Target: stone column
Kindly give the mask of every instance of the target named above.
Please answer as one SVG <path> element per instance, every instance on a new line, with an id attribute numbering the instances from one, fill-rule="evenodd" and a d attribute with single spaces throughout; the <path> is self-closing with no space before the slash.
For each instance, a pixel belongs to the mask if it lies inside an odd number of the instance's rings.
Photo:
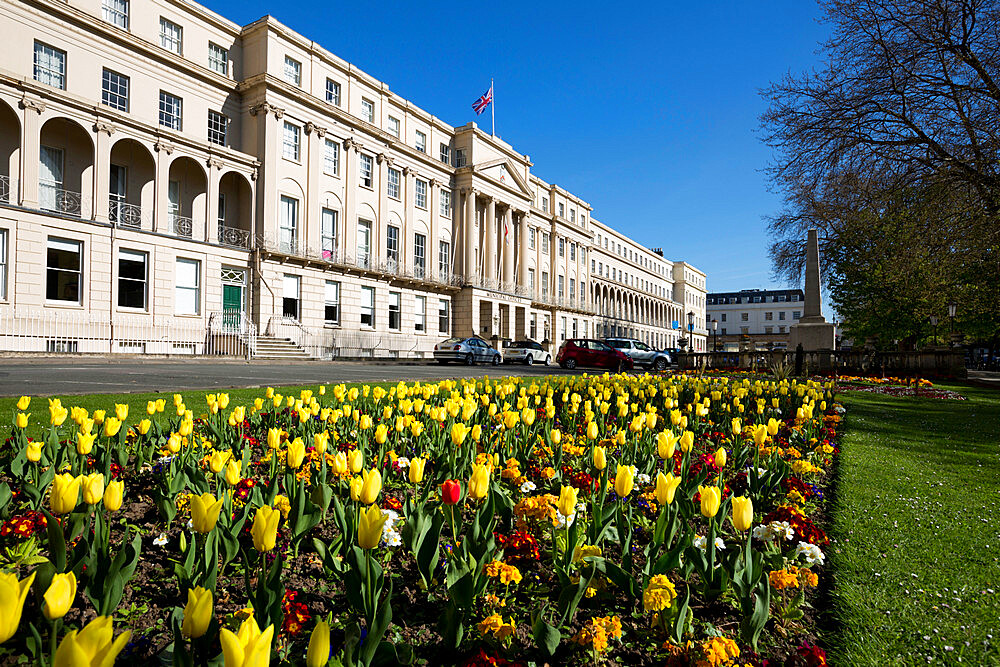
<path id="1" fill-rule="evenodd" d="M 205 241 L 214 244 L 218 243 L 218 208 L 220 185 L 220 176 L 223 165 L 222 161 L 216 158 L 208 158 L 207 163 L 206 203 L 205 224 Z M 227 202 L 227 206 L 232 206 L 233 202 Z"/>
<path id="2" fill-rule="evenodd" d="M 494 283 L 497 279 L 497 250 L 496 201 L 494 197 L 489 197 L 487 201 L 485 231 L 484 230 L 486 247 L 485 266 L 485 279 Z"/>
<path id="3" fill-rule="evenodd" d="M 321 256 L 322 248 L 320 226 L 320 176 L 323 168 L 324 138 L 326 133 L 325 129 L 317 126 L 311 122 L 304 123 L 303 131 L 306 137 L 305 146 L 306 184 L 304 201 L 302 207 L 299 244 L 302 251 L 309 248 L 313 239 L 318 240 L 314 246 Z"/>
<path id="4" fill-rule="evenodd" d="M 109 222 L 109 196 L 111 147 L 111 135 L 117 130 L 112 124 L 98 120 L 93 127 L 95 133 L 94 174 L 91 192 L 93 215 L 94 220 L 100 222 Z"/>
<path id="5" fill-rule="evenodd" d="M 475 264 L 475 249 L 477 244 L 476 221 L 477 216 L 476 209 L 476 201 L 477 195 L 475 189 L 469 188 L 466 192 L 466 202 L 463 223 L 463 230 L 465 245 L 463 261 L 466 281 L 474 282 L 477 272 Z"/>
<path id="6" fill-rule="evenodd" d="M 515 281 L 514 266 L 514 243 L 513 210 L 508 206 L 502 216 L 499 233 L 503 242 L 503 282 L 510 288 Z"/>
<path id="7" fill-rule="evenodd" d="M 519 283 L 523 289 L 527 291 L 528 285 L 529 251 L 528 242 L 529 231 L 528 231 L 530 212 L 525 211 L 520 214 L 520 222 L 518 226 L 519 239 L 518 263 Z"/>
<path id="8" fill-rule="evenodd" d="M 431 230 L 435 228 L 434 223 L 435 212 L 440 205 L 440 185 L 437 179 L 431 178 L 428 183 L 428 238 L 425 239 L 425 248 L 424 255 L 425 261 L 424 274 L 427 275 L 433 268 L 429 261 L 430 257 L 430 252 L 429 247 L 431 242 L 430 238 Z"/>
<path id="9" fill-rule="evenodd" d="M 403 166 L 402 171 L 402 193 L 404 208 L 402 227 L 400 234 L 400 263 L 404 266 L 412 266 L 411 236 L 414 225 L 415 174 L 409 166 Z"/>
<path id="10" fill-rule="evenodd" d="M 271 237 L 276 246 L 279 240 L 278 217 L 278 192 L 276 172 L 276 166 L 281 158 L 281 132 L 278 121 L 284 116 L 284 110 L 266 102 L 252 106 L 249 110 L 250 115 L 257 119 L 257 155 L 261 163 L 258 186 L 259 195 L 258 202 L 258 218 L 261 222 L 261 233 L 265 238 Z M 161 201 L 166 207 L 166 194 Z M 162 187 L 168 187 L 165 180 Z M 159 208 L 160 202 L 159 196 L 157 203 Z M 166 211 L 162 220 L 166 220 Z"/>
<path id="11" fill-rule="evenodd" d="M 357 174 L 358 166 L 355 158 L 359 147 L 352 139 L 348 138 L 343 141 L 343 164 L 345 189 L 344 194 L 344 209 L 341 222 L 342 226 L 339 254 L 342 259 L 350 257 L 357 261 L 356 252 L 356 232 L 357 222 L 355 196 L 357 185 Z"/>
<path id="12" fill-rule="evenodd" d="M 156 153 L 156 174 L 154 187 L 155 197 L 153 230 L 160 233 L 173 234 L 169 220 L 168 201 L 170 156 L 174 149 L 172 145 L 159 140 L 154 146 Z"/>
<path id="13" fill-rule="evenodd" d="M 19 177 L 20 201 L 21 207 L 37 209 L 39 205 L 40 143 L 40 136 L 41 126 L 40 117 L 46 106 L 43 101 L 24 96 L 19 105 L 23 111 L 20 150 L 20 172 Z M 12 193 L 11 200 L 15 200 Z"/>
<path id="14" fill-rule="evenodd" d="M 429 277 L 435 276 L 437 272 L 437 240 L 439 224 L 441 189 L 441 184 L 434 178 L 436 194 L 435 201 L 436 208 L 429 208 L 427 238 L 425 248 L 425 258 L 426 266 L 425 275 Z"/>
<path id="15" fill-rule="evenodd" d="M 817 229 L 813 228 L 807 231 L 807 249 L 805 273 L 805 299 L 802 318 L 807 318 L 821 316 L 820 273 L 818 241 Z"/>
<path id="16" fill-rule="evenodd" d="M 386 244 L 388 220 L 387 185 L 387 170 L 393 163 L 391 157 L 381 153 L 377 155 L 378 171 L 378 180 L 376 184 L 378 196 L 378 219 L 373 230 L 372 264 L 374 269 L 382 259 L 386 259 Z"/>

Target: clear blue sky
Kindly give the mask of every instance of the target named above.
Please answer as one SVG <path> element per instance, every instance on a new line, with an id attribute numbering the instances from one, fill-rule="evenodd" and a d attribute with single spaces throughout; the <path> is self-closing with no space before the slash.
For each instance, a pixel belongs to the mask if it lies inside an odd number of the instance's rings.
<path id="1" fill-rule="evenodd" d="M 563 2 L 443 4 L 398 2 L 364 3 L 260 0 L 201 0 L 206 6 L 243 25 L 269 14 L 390 86 L 393 91 L 454 126 L 476 119 L 470 104 L 488 88 L 490 77 L 495 77 L 497 134 L 534 161 L 533 173 L 586 199 L 594 208 L 594 215 L 645 245 L 665 247 L 667 258 L 688 260 L 708 273 L 710 291 L 772 286 L 764 216 L 780 208 L 780 197 L 767 191 L 763 170 L 770 153 L 759 141 L 757 118 L 765 106 L 757 91 L 786 72 L 811 68 L 816 62 L 816 48 L 827 32 L 813 0 L 622 3 Z M 478 119 L 488 130 L 489 112 Z"/>

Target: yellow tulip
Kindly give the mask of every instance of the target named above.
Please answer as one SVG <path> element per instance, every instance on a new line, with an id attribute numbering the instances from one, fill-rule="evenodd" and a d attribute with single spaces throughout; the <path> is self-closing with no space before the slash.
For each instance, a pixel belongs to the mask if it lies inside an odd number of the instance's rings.
<path id="1" fill-rule="evenodd" d="M 142 435 L 146 435 L 149 431 L 153 423 L 148 419 L 144 419 L 138 423 L 138 432 Z"/>
<path id="2" fill-rule="evenodd" d="M 646 428 L 651 430 L 655 427 L 656 423 L 657 415 L 652 412 L 647 412 L 645 417 L 646 423 Z"/>
<path id="3" fill-rule="evenodd" d="M 190 436 L 193 432 L 193 420 L 188 418 L 189 417 L 185 414 L 184 418 L 181 421 L 178 428 L 178 433 L 183 437 Z"/>
<path id="4" fill-rule="evenodd" d="M 123 503 L 124 491 L 124 482 L 120 480 L 109 482 L 106 487 L 103 498 L 105 509 L 112 512 L 118 511 L 121 507 Z"/>
<path id="5" fill-rule="evenodd" d="M 573 515 L 576 510 L 576 506 L 578 495 L 578 489 L 571 486 L 563 485 L 561 491 L 557 505 L 559 512 L 566 517 Z"/>
<path id="6" fill-rule="evenodd" d="M 352 501 L 356 502 L 360 502 L 361 492 L 364 481 L 361 476 L 354 476 L 350 481 L 349 491 Z"/>
<path id="7" fill-rule="evenodd" d="M 306 659 L 306 667 L 325 667 L 328 663 L 330 655 L 330 627 L 326 621 L 319 621 L 314 628 L 309 641 Z"/>
<path id="8" fill-rule="evenodd" d="M 289 468 L 297 469 L 302 465 L 305 455 L 305 445 L 301 438 L 297 437 L 294 440 L 288 443 L 287 448 L 286 462 Z"/>
<path id="9" fill-rule="evenodd" d="M 616 472 L 616 476 L 614 485 L 615 491 L 619 497 L 625 498 L 631 493 L 634 483 L 634 477 L 637 470 L 632 466 L 619 465 Z"/>
<path id="10" fill-rule="evenodd" d="M 676 491 L 681 481 L 681 477 L 675 477 L 671 472 L 665 475 L 661 470 L 657 475 L 655 494 L 658 503 L 662 505 L 672 504 Z"/>
<path id="11" fill-rule="evenodd" d="M 484 464 L 475 464 L 468 484 L 468 496 L 473 499 L 478 500 L 483 498 L 487 495 L 489 488 L 489 468 Z"/>
<path id="12" fill-rule="evenodd" d="M 34 571 L 27 577 L 19 582 L 15 574 L 5 573 L 0 573 L 0 643 L 4 643 L 12 637 L 17 631 L 20 621 L 24 604 L 36 575 Z"/>
<path id="13" fill-rule="evenodd" d="M 228 450 L 215 450 L 210 458 L 209 467 L 214 474 L 219 474 L 226 465 L 232 456 L 232 452 Z"/>
<path id="14" fill-rule="evenodd" d="M 88 456 L 92 450 L 94 441 L 97 437 L 96 434 L 91 434 L 80 432 L 77 433 L 77 451 L 80 456 Z"/>
<path id="15" fill-rule="evenodd" d="M 278 428 L 269 428 L 267 435 L 267 443 L 270 450 L 278 449 L 280 445 L 282 433 L 282 430 Z"/>
<path id="16" fill-rule="evenodd" d="M 77 505 L 80 489 L 82 481 L 82 477 L 72 475 L 68 473 L 63 473 L 54 477 L 50 492 L 50 506 L 54 514 L 65 514 L 71 512 Z"/>
<path id="17" fill-rule="evenodd" d="M 452 426 L 451 433 L 451 438 L 454 445 L 459 446 L 463 444 L 469 431 L 468 427 L 463 422 L 457 422 Z"/>
<path id="18" fill-rule="evenodd" d="M 740 496 L 732 498 L 732 519 L 734 527 L 739 531 L 745 531 L 749 530 L 753 523 L 753 518 L 754 512 L 752 499 Z"/>
<path id="19" fill-rule="evenodd" d="M 520 419 L 522 423 L 529 427 L 531 427 L 535 421 L 536 415 L 535 411 L 529 407 L 525 406 L 522 411 Z"/>
<path id="20" fill-rule="evenodd" d="M 169 436 L 167 444 L 167 448 L 172 454 L 176 454 L 180 449 L 182 444 L 182 440 L 181 436 L 177 433 L 173 433 Z"/>
<path id="21" fill-rule="evenodd" d="M 21 396 L 17 403 L 17 408 L 22 411 L 27 410 L 29 406 L 31 401 L 31 397 L 27 396 Z"/>
<path id="22" fill-rule="evenodd" d="M 359 496 L 360 501 L 364 504 L 372 504 L 377 499 L 382 487 L 382 481 L 380 472 L 377 469 L 373 468 L 363 473 L 362 486 Z"/>
<path id="23" fill-rule="evenodd" d="M 340 451 L 333 457 L 332 468 L 335 475 L 344 475 L 348 470 L 348 459 L 345 452 Z"/>
<path id="24" fill-rule="evenodd" d="M 418 437 L 422 434 L 424 427 L 423 422 L 417 421 L 413 421 L 410 426 L 411 434 L 414 437 Z M 472 432 L 475 433 L 475 427 Z M 478 424 L 475 426 L 479 426 Z"/>
<path id="25" fill-rule="evenodd" d="M 714 454 L 714 463 L 716 467 L 720 468 L 724 468 L 726 464 L 727 460 L 727 453 L 724 447 L 720 447 Z"/>
<path id="26" fill-rule="evenodd" d="M 156 401 L 147 401 L 146 409 L 147 415 L 152 416 L 157 412 L 157 405 Z"/>
<path id="27" fill-rule="evenodd" d="M 555 428 L 550 431 L 550 436 L 551 442 L 555 445 L 559 445 L 561 441 L 561 432 Z"/>
<path id="28" fill-rule="evenodd" d="M 700 500 L 700 509 L 703 516 L 709 518 L 716 516 L 719 510 L 721 502 L 721 492 L 718 486 L 699 486 Z"/>
<path id="29" fill-rule="evenodd" d="M 230 397 L 229 397 L 228 393 L 220 393 L 217 398 L 220 409 L 226 409 L 230 401 Z"/>
<path id="30" fill-rule="evenodd" d="M 281 519 L 281 511 L 266 505 L 256 510 L 251 531 L 254 546 L 258 551 L 263 553 L 272 550 L 275 546 L 278 526 Z"/>
<path id="31" fill-rule="evenodd" d="M 233 459 L 227 464 L 225 472 L 225 481 L 232 486 L 237 486 L 242 479 L 241 468 L 242 466 L 241 461 Z"/>
<path id="32" fill-rule="evenodd" d="M 56 426 L 61 426 L 64 422 L 68 415 L 68 410 L 60 406 L 50 406 L 50 424 Z"/>
<path id="33" fill-rule="evenodd" d="M 115 404 L 115 413 L 118 420 L 122 422 L 126 421 L 128 417 L 129 411 L 129 406 L 126 404 Z"/>
<path id="34" fill-rule="evenodd" d="M 411 460 L 408 472 L 409 481 L 414 484 L 422 482 L 425 465 L 427 460 L 421 457 L 419 458 L 415 458 Z"/>
<path id="35" fill-rule="evenodd" d="M 385 525 L 386 517 L 382 512 L 378 505 L 373 505 L 366 510 L 363 510 L 358 518 L 358 546 L 364 549 L 374 549 L 382 538 L 382 527 Z"/>
<path id="36" fill-rule="evenodd" d="M 480 424 L 476 424 L 471 428 L 470 434 L 477 443 L 480 439 L 482 434 L 482 428 Z"/>
<path id="37" fill-rule="evenodd" d="M 104 424 L 104 419 L 108 414 L 107 410 L 94 410 L 94 421 L 99 424 Z"/>
<path id="38" fill-rule="evenodd" d="M 231 413 L 236 422 L 241 424 L 245 420 L 246 414 L 246 410 L 245 406 L 240 405 L 240 406 L 235 407 Z"/>
<path id="39" fill-rule="evenodd" d="M 40 460 L 42 451 L 42 443 L 38 441 L 32 441 L 27 443 L 26 452 L 26 456 L 29 461 L 33 462 L 37 462 Z"/>
<path id="40" fill-rule="evenodd" d="M 373 423 L 371 416 L 366 414 L 360 416 L 359 423 L 359 427 L 363 430 L 367 430 L 372 427 Z"/>
<path id="41" fill-rule="evenodd" d="M 50 620 L 61 618 L 67 613 L 72 606 L 77 592 L 77 581 L 74 573 L 70 572 L 66 574 L 54 573 L 50 584 L 43 597 L 44 601 L 43 612 L 46 618 Z"/>
<path id="42" fill-rule="evenodd" d="M 224 499 L 216 499 L 211 493 L 204 493 L 200 495 L 192 495 L 190 499 L 191 518 L 194 530 L 205 535 L 210 532 L 215 528 Z"/>
<path id="43" fill-rule="evenodd" d="M 596 421 L 591 421 L 587 427 L 587 438 L 591 440 L 597 439 L 598 435 L 598 426 Z"/>
<path id="44" fill-rule="evenodd" d="M 742 432 L 742 423 L 740 418 L 733 418 L 731 421 L 731 427 L 733 435 L 740 435 Z"/>
<path id="45" fill-rule="evenodd" d="M 387 439 L 388 433 L 388 429 L 386 425 L 381 423 L 376 427 L 375 434 L 375 442 L 381 445 L 385 443 Z"/>
<path id="46" fill-rule="evenodd" d="M 694 436 L 693 432 L 685 430 L 682 434 L 679 440 L 681 451 L 686 453 L 691 451 L 693 444 L 694 440 Z"/>
<path id="47" fill-rule="evenodd" d="M 760 424 L 753 427 L 752 435 L 755 443 L 759 448 L 765 444 L 768 433 L 768 427 L 764 424 Z"/>
<path id="48" fill-rule="evenodd" d="M 194 589 L 188 589 L 187 603 L 184 610 L 182 626 L 182 634 L 188 638 L 199 638 L 206 633 L 213 617 L 213 596 L 211 591 L 199 586 Z"/>
<path id="49" fill-rule="evenodd" d="M 97 616 L 80 631 L 72 630 L 61 641 L 54 657 L 53 667 L 109 667 L 113 665 L 118 655 L 128 643 L 131 637 L 131 631 L 126 630 L 115 638 L 112 618 L 107 616 Z"/>
<path id="50" fill-rule="evenodd" d="M 625 430 L 621 430 L 615 433 L 614 441 L 620 446 L 625 445 L 626 435 Z"/>
<path id="51" fill-rule="evenodd" d="M 314 435 L 314 448 L 316 452 L 322 456 L 326 452 L 329 438 L 329 431 L 323 431 Z"/>
<path id="52" fill-rule="evenodd" d="M 767 424 L 767 434 L 773 437 L 776 436 L 779 430 L 780 426 L 780 422 L 774 418 L 770 418 Z"/>
<path id="53" fill-rule="evenodd" d="M 99 473 L 93 473 L 83 477 L 82 483 L 83 497 L 85 502 L 90 505 L 95 505 L 103 499 L 105 488 L 105 482 L 103 474 Z"/>
<path id="54" fill-rule="evenodd" d="M 220 631 L 220 642 L 222 646 L 224 661 L 224 667 L 268 667 L 269 663 L 274 629 L 273 625 L 268 626 L 265 630 L 261 631 L 254 617 L 250 616 L 241 625 L 237 633 L 224 628 Z"/>
<path id="55" fill-rule="evenodd" d="M 351 473 L 358 474 L 362 469 L 364 464 L 364 453 L 359 449 L 354 449 L 348 453 L 348 462 Z"/>
<path id="56" fill-rule="evenodd" d="M 607 467 L 606 448 L 602 446 L 594 446 L 592 456 L 594 467 L 598 470 L 603 470 Z"/>
<path id="57" fill-rule="evenodd" d="M 657 453 L 660 458 L 665 460 L 673 457 L 679 437 L 675 435 L 672 431 L 663 431 L 658 433 L 656 438 L 657 448 Z"/>
<path id="58" fill-rule="evenodd" d="M 17 427 L 23 429 L 27 427 L 28 423 L 28 418 L 30 415 L 30 413 L 23 413 L 17 413 L 15 418 L 15 422 Z"/>

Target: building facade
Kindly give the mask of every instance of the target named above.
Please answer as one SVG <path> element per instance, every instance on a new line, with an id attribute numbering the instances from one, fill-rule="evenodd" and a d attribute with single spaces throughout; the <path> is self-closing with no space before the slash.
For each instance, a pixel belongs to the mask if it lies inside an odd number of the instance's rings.
<path id="1" fill-rule="evenodd" d="M 0 5 L 0 24 L 9 40 L 0 69 L 0 350 L 165 353 L 251 353 L 259 341 L 286 339 L 315 356 L 374 354 L 426 356 L 441 339 L 450 335 L 547 340 L 554 350 L 565 337 L 629 334 L 661 347 L 677 344 L 677 326 L 704 291 L 704 274 L 686 264 L 670 262 L 594 219 L 587 201 L 532 174 L 530 158 L 470 123 L 456 128 L 401 98 L 374 78 L 268 16 L 242 27 L 188 0 L 74 0 L 51 2 L 21 0 Z M 694 337 L 704 342 L 704 301 L 702 297 Z"/>
<path id="2" fill-rule="evenodd" d="M 741 342 L 745 345 L 753 344 L 756 349 L 781 349 L 787 346 L 790 326 L 801 318 L 804 304 L 804 292 L 800 289 L 780 290 L 743 290 L 736 292 L 708 293 L 707 300 L 708 333 L 717 341 L 720 350 L 731 351 L 739 350 Z"/>

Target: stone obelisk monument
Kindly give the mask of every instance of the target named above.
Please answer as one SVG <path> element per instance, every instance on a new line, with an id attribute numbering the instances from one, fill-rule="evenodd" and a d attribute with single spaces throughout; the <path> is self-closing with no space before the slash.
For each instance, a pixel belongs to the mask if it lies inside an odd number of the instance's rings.
<path id="1" fill-rule="evenodd" d="M 805 271 L 805 298 L 803 316 L 795 323 L 790 326 L 788 348 L 793 351 L 800 343 L 804 351 L 831 350 L 835 349 L 835 331 L 833 323 L 827 323 L 821 311 L 820 274 L 818 239 L 817 229 L 809 229 L 807 239 L 807 251 Z"/>

